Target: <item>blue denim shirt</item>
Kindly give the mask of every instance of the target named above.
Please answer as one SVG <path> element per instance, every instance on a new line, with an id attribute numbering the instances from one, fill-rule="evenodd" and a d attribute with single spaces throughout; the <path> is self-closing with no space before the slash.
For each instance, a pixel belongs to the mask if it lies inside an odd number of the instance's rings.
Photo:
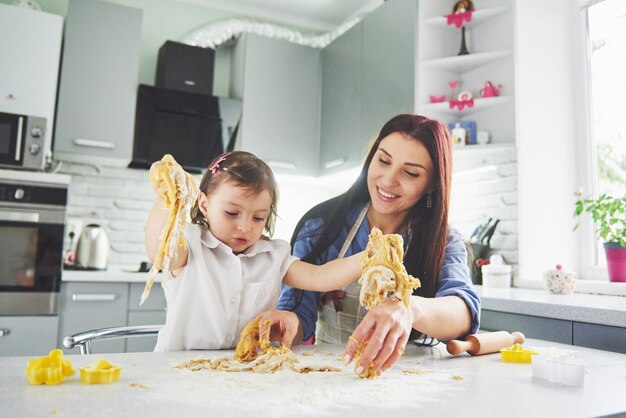
<path id="1" fill-rule="evenodd" d="M 445 250 L 443 263 L 439 276 L 439 287 L 434 297 L 457 296 L 464 300 L 471 313 L 472 324 L 469 334 L 476 333 L 479 327 L 480 299 L 473 288 L 467 261 L 467 251 L 462 236 L 456 231 L 450 228 L 447 244 Z M 303 328 L 303 339 L 307 340 L 314 335 L 318 312 L 319 292 L 309 291 L 303 291 L 301 302 L 296 306 L 296 290 L 288 285 L 282 285 L 280 298 L 278 304 L 278 309 L 294 311 L 299 318 Z M 298 233 L 297 238 L 292 250 L 293 255 L 302 258 L 311 252 L 318 238 L 315 232 L 320 232 L 324 222 L 319 218 L 314 218 L 306 221 Z M 355 207 L 347 218 L 347 223 L 333 244 L 321 254 L 319 259 L 314 263 L 321 264 L 336 259 L 345 240 L 362 207 Z M 346 257 L 364 250 L 368 242 L 370 227 L 365 217 L 345 255 Z"/>

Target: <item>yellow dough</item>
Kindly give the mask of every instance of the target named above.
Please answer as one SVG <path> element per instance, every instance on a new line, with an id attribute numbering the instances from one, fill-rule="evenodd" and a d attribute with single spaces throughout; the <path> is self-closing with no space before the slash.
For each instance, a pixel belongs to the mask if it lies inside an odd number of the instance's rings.
<path id="1" fill-rule="evenodd" d="M 367 340 L 362 344 L 352 336 L 348 338 L 356 344 L 357 344 L 357 351 L 355 352 L 354 359 L 355 368 L 359 367 L 359 361 L 367 345 Z M 359 375 L 360 378 L 372 379 L 380 375 L 380 372 L 373 370 L 374 361 L 370 361 L 368 365 Z"/>
<path id="2" fill-rule="evenodd" d="M 418 278 L 415 278 L 408 274 L 403 263 L 404 250 L 402 237 L 397 234 L 390 234 L 384 235 L 378 228 L 374 227 L 369 236 L 369 240 L 361 261 L 363 272 L 358 282 L 362 286 L 360 296 L 360 304 L 369 310 L 384 300 L 388 294 L 403 301 L 404 305 L 408 308 L 410 297 L 414 289 L 418 288 L 421 284 Z"/>
<path id="3" fill-rule="evenodd" d="M 270 345 L 269 336 L 271 322 L 267 320 L 262 323 L 256 318 L 248 323 L 240 335 L 239 341 L 232 359 L 225 357 L 213 360 L 207 359 L 191 360 L 174 367 L 179 368 L 185 368 L 194 371 L 205 369 L 218 371 L 237 372 L 247 371 L 258 373 L 274 373 L 285 365 L 290 365 L 294 370 L 305 373 L 313 370 L 301 371 L 292 366 L 298 362 L 296 355 L 288 348 L 284 346 L 276 347 Z M 268 325 L 263 333 L 259 331 L 264 325 Z"/>
<path id="4" fill-rule="evenodd" d="M 248 323 L 241 333 L 240 338 L 235 351 L 234 358 L 241 362 L 248 362 L 257 358 L 259 354 L 257 349 L 260 349 L 262 353 L 266 352 L 270 346 L 269 335 L 270 327 L 267 327 L 267 331 L 261 335 L 260 331 L 261 325 L 268 325 L 272 322 L 268 320 L 264 321 L 264 324 L 260 324 L 259 319 L 254 319 Z"/>
<path id="5" fill-rule="evenodd" d="M 149 272 L 146 284 L 139 304 L 142 305 L 148 297 L 155 278 L 159 271 L 168 272 L 171 257 L 175 252 L 178 246 L 185 246 L 183 233 L 189 211 L 196 198 L 198 191 L 194 178 L 183 170 L 170 154 L 166 154 L 163 158 L 152 167 L 149 174 L 150 180 L 154 188 L 160 192 L 166 207 L 170 210 L 167 221 L 161 233 L 159 247 L 152 267 Z"/>

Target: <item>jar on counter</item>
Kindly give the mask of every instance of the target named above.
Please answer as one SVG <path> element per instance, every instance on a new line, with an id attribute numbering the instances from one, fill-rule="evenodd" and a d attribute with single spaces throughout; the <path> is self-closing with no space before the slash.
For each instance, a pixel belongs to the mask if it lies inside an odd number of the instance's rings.
<path id="1" fill-rule="evenodd" d="M 506 265 L 500 255 L 497 254 L 490 257 L 490 263 L 482 266 L 481 270 L 482 272 L 482 283 L 484 287 L 500 288 L 509 287 L 511 286 L 511 273 L 512 269 L 510 265 Z"/>

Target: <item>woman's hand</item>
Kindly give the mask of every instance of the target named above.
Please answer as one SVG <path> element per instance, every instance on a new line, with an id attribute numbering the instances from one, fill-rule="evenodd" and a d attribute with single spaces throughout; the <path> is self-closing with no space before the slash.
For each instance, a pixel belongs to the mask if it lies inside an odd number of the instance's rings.
<path id="1" fill-rule="evenodd" d="M 395 363 L 402 354 L 409 337 L 413 322 L 413 314 L 411 310 L 406 308 L 401 300 L 393 299 L 386 299 L 367 313 L 351 336 L 361 344 L 367 341 L 367 345 L 361 356 L 357 369 L 357 374 L 366 369 L 370 362 L 374 360 L 373 371 L 385 371 Z M 353 359 L 358 347 L 355 341 L 351 338 L 346 347 L 344 354 L 345 363 L 349 364 Z"/>
<path id="2" fill-rule="evenodd" d="M 278 341 L 283 345 L 290 348 L 297 333 L 299 325 L 299 319 L 295 313 L 290 311 L 276 310 L 269 310 L 261 313 L 258 317 L 260 323 L 263 324 L 264 321 L 269 320 L 271 325 L 265 325 L 265 327 L 271 326 L 270 334 L 270 341 Z M 260 331 L 261 335 L 267 329 L 262 325 Z"/>

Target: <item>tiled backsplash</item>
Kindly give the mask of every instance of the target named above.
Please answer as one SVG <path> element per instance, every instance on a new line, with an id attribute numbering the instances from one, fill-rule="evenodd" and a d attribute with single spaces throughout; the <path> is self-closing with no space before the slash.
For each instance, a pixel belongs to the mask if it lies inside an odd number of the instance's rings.
<path id="1" fill-rule="evenodd" d="M 68 211 L 68 217 L 82 220 L 83 226 L 89 223 L 97 223 L 104 226 L 111 244 L 109 264 L 135 270 L 146 258 L 144 246 L 144 227 L 154 197 L 147 170 L 101 167 L 63 162 L 58 172 L 71 175 Z M 468 238 L 476 225 L 487 217 L 498 217 L 501 221 L 491 242 L 492 250 L 503 255 L 507 263 L 518 264 L 517 243 L 517 174 L 516 153 L 514 147 L 481 148 L 476 150 L 470 149 L 455 152 L 452 197 L 450 223 Z M 303 214 L 315 204 L 331 197 L 347 189 L 357 175 L 355 171 L 342 177 L 338 176 L 315 179 L 276 175 L 280 189 L 279 216 L 274 237 L 288 240 L 297 222 Z M 69 240 L 66 236 L 66 248 L 69 248 Z M 74 246 L 78 237 L 74 237 Z"/>
<path id="2" fill-rule="evenodd" d="M 517 155 L 515 146 L 489 146 L 476 149 L 464 149 L 455 152 L 454 159 L 453 187 L 452 188 L 450 222 L 456 228 L 468 239 L 476 226 L 490 217 L 500 219 L 490 244 L 491 248 L 490 254 L 497 253 L 502 255 L 506 263 L 513 265 L 513 276 L 516 277 L 518 260 L 518 222 L 517 183 Z"/>

